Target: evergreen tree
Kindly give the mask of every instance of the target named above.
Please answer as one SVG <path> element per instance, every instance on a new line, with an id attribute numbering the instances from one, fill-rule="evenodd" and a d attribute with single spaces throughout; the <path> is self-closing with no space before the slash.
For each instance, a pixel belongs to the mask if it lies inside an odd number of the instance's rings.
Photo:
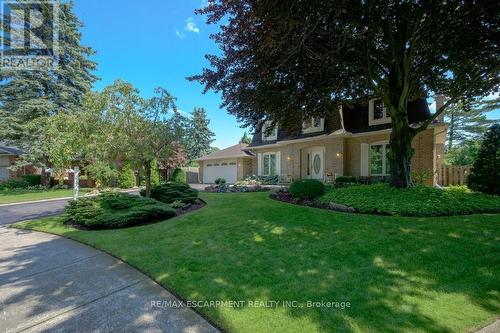
<path id="1" fill-rule="evenodd" d="M 195 108 L 191 114 L 191 122 L 189 127 L 187 144 L 185 145 L 187 154 L 189 160 L 193 160 L 207 154 L 211 152 L 210 144 L 214 141 L 214 133 L 208 128 L 210 121 L 207 117 L 206 112 L 203 108 Z"/>
<path id="2" fill-rule="evenodd" d="M 495 121 L 486 117 L 486 113 L 500 108 L 500 98 L 489 100 L 480 100 L 470 105 L 468 105 L 461 103 L 454 104 L 446 113 L 446 117 L 445 118 L 449 125 L 447 133 L 447 150 L 451 149 L 455 146 L 460 145 L 467 140 L 476 140 L 480 138 Z"/>
<path id="3" fill-rule="evenodd" d="M 97 64 L 88 58 L 95 53 L 91 48 L 81 45 L 81 34 L 79 30 L 83 25 L 73 13 L 73 2 L 65 2 L 58 0 L 59 7 L 58 24 L 58 64 L 55 68 L 39 70 L 1 70 L 0 75 L 0 117 L 2 121 L 0 125 L 0 140 L 13 141 L 26 152 L 24 160 L 38 164 L 43 167 L 47 165 L 47 159 L 42 149 L 43 135 L 43 128 L 46 118 L 61 112 L 78 112 L 81 108 L 83 96 L 90 90 L 92 85 L 98 78 L 93 74 Z"/>
<path id="4" fill-rule="evenodd" d="M 247 132 L 245 131 L 241 139 L 240 138 L 240 143 L 250 144 L 252 140 L 247 134 Z"/>
<path id="5" fill-rule="evenodd" d="M 500 124 L 494 124 L 485 134 L 484 139 L 479 150 L 477 158 L 474 163 L 468 179 L 468 184 L 471 189 L 492 194 L 500 194 L 500 176 L 499 172 L 500 168 Z"/>

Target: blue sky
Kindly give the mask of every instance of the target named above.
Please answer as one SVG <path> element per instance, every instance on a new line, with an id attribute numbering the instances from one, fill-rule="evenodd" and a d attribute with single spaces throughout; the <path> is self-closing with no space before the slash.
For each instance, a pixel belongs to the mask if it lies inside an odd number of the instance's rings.
<path id="1" fill-rule="evenodd" d="M 102 79 L 95 84 L 95 88 L 99 90 L 119 78 L 126 80 L 138 88 L 144 97 L 149 97 L 156 86 L 162 86 L 177 98 L 177 107 L 187 113 L 192 111 L 194 107 L 204 107 L 207 111 L 211 129 L 216 135 L 214 145 L 223 148 L 237 143 L 244 131 L 238 124 L 235 117 L 220 109 L 221 97 L 211 92 L 202 95 L 203 88 L 199 83 L 186 81 L 185 77 L 194 74 L 198 74 L 207 63 L 204 57 L 206 53 L 217 53 L 218 49 L 213 41 L 209 39 L 209 34 L 216 31 L 217 27 L 206 25 L 204 17 L 194 14 L 194 10 L 202 5 L 202 0 L 163 1 L 159 0 L 138 1 L 106 0 L 75 0 L 75 13 L 85 25 L 82 31 L 84 44 L 93 48 L 98 53 L 93 58 L 98 64 L 97 75 Z"/>
<path id="2" fill-rule="evenodd" d="M 211 122 L 210 128 L 216 135 L 214 145 L 223 148 L 237 143 L 244 131 L 238 124 L 235 117 L 220 109 L 221 97 L 211 92 L 202 95 L 202 86 L 196 82 L 186 81 L 185 76 L 200 73 L 203 67 L 208 64 L 203 55 L 219 53 L 215 43 L 209 39 L 209 34 L 216 31 L 217 27 L 205 25 L 205 17 L 193 14 L 195 9 L 203 5 L 204 0 L 183 0 L 179 1 L 165 0 L 129 1 L 117 0 L 75 0 L 76 15 L 86 24 L 82 31 L 84 44 L 92 47 L 97 53 L 94 58 L 98 63 L 97 75 L 102 79 L 94 85 L 99 90 L 119 78 L 130 82 L 139 89 L 144 97 L 149 97 L 156 86 L 162 86 L 177 98 L 177 107 L 187 114 L 195 107 L 205 107 Z M 500 110 L 496 110 L 487 116 L 493 119 L 500 119 Z"/>

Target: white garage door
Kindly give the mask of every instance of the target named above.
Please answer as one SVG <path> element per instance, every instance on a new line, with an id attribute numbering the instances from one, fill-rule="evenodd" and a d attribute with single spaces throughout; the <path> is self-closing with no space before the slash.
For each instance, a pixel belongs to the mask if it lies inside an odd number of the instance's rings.
<path id="1" fill-rule="evenodd" d="M 224 178 L 227 183 L 232 183 L 236 182 L 237 176 L 237 166 L 236 161 L 226 161 L 222 162 L 205 162 L 203 168 L 203 183 L 214 183 L 215 180 L 219 178 Z"/>

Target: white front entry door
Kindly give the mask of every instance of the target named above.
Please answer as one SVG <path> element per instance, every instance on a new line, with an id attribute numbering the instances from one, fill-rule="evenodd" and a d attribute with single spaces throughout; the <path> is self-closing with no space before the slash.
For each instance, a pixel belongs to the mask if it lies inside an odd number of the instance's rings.
<path id="1" fill-rule="evenodd" d="M 317 179 L 323 181 L 324 179 L 324 150 L 322 149 L 312 149 L 310 153 L 310 177 L 313 179 Z"/>
<path id="2" fill-rule="evenodd" d="M 224 178 L 227 183 L 232 183 L 236 182 L 237 178 L 237 168 L 236 161 L 227 161 L 229 162 L 223 161 L 225 162 L 205 162 L 203 169 L 203 183 L 214 183 L 216 179 L 220 178 Z"/>

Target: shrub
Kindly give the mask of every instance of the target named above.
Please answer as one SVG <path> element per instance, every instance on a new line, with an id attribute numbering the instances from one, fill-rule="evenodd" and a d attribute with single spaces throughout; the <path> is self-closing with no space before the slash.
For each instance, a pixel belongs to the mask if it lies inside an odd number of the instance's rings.
<path id="1" fill-rule="evenodd" d="M 26 188 L 31 185 L 26 181 L 25 180 L 13 179 L 8 179 L 7 181 L 0 183 L 0 189 L 5 190 L 9 190 L 19 188 Z"/>
<path id="2" fill-rule="evenodd" d="M 136 177 L 134 172 L 131 168 L 125 167 L 119 172 L 118 179 L 118 186 L 121 188 L 131 188 L 135 186 L 136 186 Z"/>
<path id="3" fill-rule="evenodd" d="M 325 187 L 323 183 L 317 180 L 311 179 L 301 179 L 303 180 L 298 180 L 292 183 L 289 188 L 289 191 L 293 198 L 295 198 L 303 200 L 308 199 L 306 200 L 311 200 L 323 194 L 325 190 Z"/>
<path id="4" fill-rule="evenodd" d="M 173 173 L 171 178 L 171 182 L 180 183 L 187 183 L 186 172 L 180 168 L 176 168 Z"/>
<path id="5" fill-rule="evenodd" d="M 164 204 L 152 199 L 124 193 L 111 192 L 90 198 L 82 198 L 75 201 L 71 201 L 65 208 L 65 212 L 68 221 L 72 221 L 73 223 L 93 229 L 100 229 L 121 228 L 169 218 L 175 216 L 175 211 L 168 205 Z"/>
<path id="6" fill-rule="evenodd" d="M 222 185 L 226 183 L 226 180 L 223 178 L 217 178 L 214 182 L 216 183 L 214 184 L 221 185 Z"/>
<path id="7" fill-rule="evenodd" d="M 335 179 L 335 186 L 337 187 L 341 187 L 353 185 L 358 183 L 356 177 L 348 176 L 340 176 Z"/>
<path id="8" fill-rule="evenodd" d="M 198 192 L 190 187 L 188 184 L 183 183 L 167 182 L 156 186 L 151 189 L 151 198 L 152 198 L 165 203 L 172 203 L 177 200 L 186 203 L 192 203 L 196 201 L 198 197 Z M 140 195 L 144 196 L 146 191 L 142 190 Z"/>
<path id="9" fill-rule="evenodd" d="M 485 133 L 484 138 L 478 152 L 477 157 L 472 167 L 471 172 L 468 178 L 468 184 L 471 189 L 486 193 L 500 195 L 500 176 L 499 172 L 500 166 L 500 124 L 495 124 Z"/>
<path id="10" fill-rule="evenodd" d="M 424 185 L 416 185 L 407 189 L 400 189 L 391 187 L 387 184 L 359 185 L 334 189 L 319 197 L 318 201 L 324 204 L 335 203 L 352 207 L 361 213 L 406 216 L 437 216 L 470 214 L 477 213 L 500 212 L 500 197 L 469 191 L 464 187 L 454 187 L 444 190 Z"/>
<path id="11" fill-rule="evenodd" d="M 29 186 L 36 186 L 41 184 L 41 175 L 38 175 L 33 174 L 29 175 L 24 175 L 22 178 L 23 180 L 29 184 Z"/>

